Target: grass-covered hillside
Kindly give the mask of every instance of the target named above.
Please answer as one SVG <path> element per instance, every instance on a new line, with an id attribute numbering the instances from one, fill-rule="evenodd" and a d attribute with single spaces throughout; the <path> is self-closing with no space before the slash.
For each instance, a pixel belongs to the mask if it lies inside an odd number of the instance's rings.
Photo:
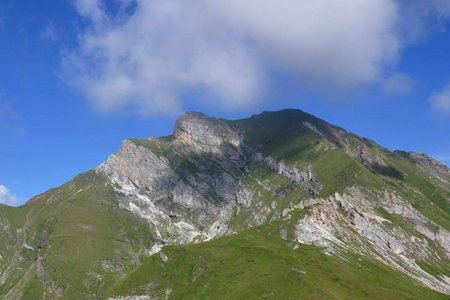
<path id="1" fill-rule="evenodd" d="M 2 232 L 2 237 L 8 237 L 10 241 L 5 245 L 3 238 L 0 247 L 3 262 L 0 266 L 4 282 L 0 286 L 0 299 L 21 299 L 16 295 L 21 295 L 22 299 L 51 299 L 61 297 L 67 299 L 95 299 L 100 297 L 112 283 L 138 265 L 143 254 L 142 250 L 153 246 L 152 234 L 146 222 L 119 208 L 111 187 L 105 187 L 105 179 L 93 171 L 79 176 L 67 184 L 35 198 L 23 207 L 18 208 L 0 207 L 0 219 L 9 221 L 11 226 Z"/>
<path id="2" fill-rule="evenodd" d="M 294 211 L 292 219 L 275 222 L 202 244 L 170 246 L 164 247 L 161 253 L 145 259 L 142 265 L 133 271 L 124 279 L 116 283 L 109 292 L 111 296 L 128 295 L 149 295 L 158 299 L 163 299 L 168 295 L 170 299 L 447 299 L 449 297 L 425 288 L 404 274 L 389 267 L 374 259 L 351 253 L 343 253 L 340 257 L 324 255 L 317 247 L 304 245 L 294 249 L 287 236 L 293 235 L 294 225 L 302 212 Z M 280 232 L 287 238 L 282 239 Z"/>
<path id="3" fill-rule="evenodd" d="M 278 112 L 266 112 L 246 119 L 230 121 L 211 118 L 198 113 L 187 114 L 178 121 L 173 135 L 167 137 L 129 140 L 101 166 L 78 176 L 66 184 L 35 197 L 21 207 L 0 206 L 0 299 L 105 299 L 124 296 L 146 296 L 152 299 L 446 299 L 450 293 L 450 170 L 424 154 L 388 150 L 370 140 L 359 137 L 299 110 L 285 110 Z"/>

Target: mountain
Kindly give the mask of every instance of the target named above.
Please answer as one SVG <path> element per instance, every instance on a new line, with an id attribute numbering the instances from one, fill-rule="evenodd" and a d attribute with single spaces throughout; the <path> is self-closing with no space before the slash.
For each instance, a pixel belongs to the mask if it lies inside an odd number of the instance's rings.
<path id="1" fill-rule="evenodd" d="M 173 135 L 157 138 L 125 140 L 120 149 L 97 168 L 80 175 L 62 186 L 35 197 L 20 208 L 0 206 L 0 298 L 5 299 L 319 299 L 350 299 L 359 298 L 382 299 L 448 299 L 450 294 L 450 169 L 423 153 L 390 151 L 370 140 L 355 135 L 299 110 L 284 110 L 259 114 L 246 119 L 232 121 L 208 117 L 200 113 L 189 113 L 177 120 Z"/>

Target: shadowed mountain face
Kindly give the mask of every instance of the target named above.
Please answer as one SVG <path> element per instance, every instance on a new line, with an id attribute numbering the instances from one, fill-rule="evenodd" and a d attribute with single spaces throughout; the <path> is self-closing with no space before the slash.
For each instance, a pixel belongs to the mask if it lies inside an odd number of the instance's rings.
<path id="1" fill-rule="evenodd" d="M 0 206 L 0 299 L 227 299 L 360 298 L 385 299 L 394 296 L 405 299 L 448 298 L 450 289 L 450 169 L 424 154 L 390 151 L 367 139 L 356 136 L 299 110 L 286 110 L 277 112 L 266 112 L 246 119 L 231 121 L 212 118 L 199 113 L 188 113 L 177 121 L 173 135 L 143 140 L 131 139 L 124 141 L 121 148 L 96 169 L 80 175 L 64 185 L 34 198 L 20 208 Z"/>

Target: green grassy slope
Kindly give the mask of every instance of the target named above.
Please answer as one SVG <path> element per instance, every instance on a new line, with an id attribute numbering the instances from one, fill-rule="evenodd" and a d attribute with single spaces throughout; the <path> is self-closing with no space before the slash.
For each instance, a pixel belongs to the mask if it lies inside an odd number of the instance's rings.
<path id="1" fill-rule="evenodd" d="M 391 154 L 390 158 L 391 164 L 401 171 L 403 175 L 403 179 L 399 180 L 395 180 L 390 182 L 396 190 L 400 192 L 410 199 L 413 206 L 420 211 L 427 217 L 448 230 L 450 230 L 450 189 L 446 189 L 438 185 L 433 177 L 428 173 L 418 166 L 412 163 L 408 160 L 398 155 Z"/>
<path id="2" fill-rule="evenodd" d="M 333 132 L 338 132 L 344 135 L 348 141 L 357 140 L 362 143 L 368 144 L 374 148 L 378 146 L 353 135 L 340 128 L 331 125 L 320 119 L 298 110 L 284 110 L 277 112 L 267 112 L 245 119 L 229 122 L 231 126 L 244 132 L 244 143 L 260 152 L 265 156 L 270 156 L 278 160 L 282 160 L 288 164 L 302 169 L 310 165 L 317 176 L 317 181 L 324 184 L 323 189 L 320 196 L 324 197 L 334 193 L 343 191 L 347 187 L 354 185 L 378 189 L 383 187 L 384 183 L 377 174 L 370 171 L 342 149 Z M 305 121 L 315 127 L 317 132 L 304 125 Z"/>
<path id="3" fill-rule="evenodd" d="M 43 295 L 44 287 L 53 286 L 53 294 L 64 294 L 63 299 L 87 299 L 100 297 L 110 285 L 138 264 L 140 259 L 153 244 L 153 235 L 147 223 L 125 210 L 121 209 L 111 186 L 106 186 L 104 177 L 94 172 L 87 172 L 60 188 L 51 191 L 21 208 L 7 209 L 0 210 L 2 215 L 27 235 L 26 243 L 34 248 L 34 250 L 22 248 L 21 244 L 17 246 L 19 253 L 24 259 L 18 264 L 22 270 L 17 271 L 12 281 L 0 287 L 0 298 L 8 293 L 13 286 L 17 295 L 24 291 L 24 297 L 30 299 L 40 299 Z M 28 209 L 28 216 L 24 218 L 20 212 Z M 51 292 L 47 290 L 46 298 L 51 298 Z M 39 266 L 42 266 L 43 272 L 37 272 Z"/>
<path id="4" fill-rule="evenodd" d="M 371 259 L 349 254 L 338 257 L 325 255 L 317 248 L 305 245 L 293 250 L 293 224 L 298 215 L 291 220 L 277 221 L 203 244 L 165 247 L 163 252 L 170 259 L 164 262 L 159 255 L 146 258 L 145 251 L 153 245 L 153 234 L 145 221 L 120 208 L 118 196 L 103 176 L 93 171 L 81 175 L 63 186 L 36 197 L 18 209 L 0 205 L 0 256 L 0 271 L 10 263 L 12 267 L 8 281 L 0 285 L 0 300 L 13 291 L 12 295 L 22 295 L 24 299 L 54 298 L 61 294 L 64 299 L 102 299 L 108 295 L 148 294 L 164 298 L 169 291 L 174 299 L 299 299 L 356 299 L 360 298 L 383 299 L 447 299 L 445 296 L 424 288 L 405 275 Z M 301 170 L 311 167 L 321 188 L 319 197 L 324 198 L 353 186 L 359 186 L 368 190 L 381 191 L 386 189 L 398 192 L 429 219 L 450 230 L 450 191 L 442 187 L 432 175 L 409 160 L 300 111 L 289 110 L 275 113 L 265 113 L 248 119 L 226 122 L 245 133 L 245 144 L 266 156 L 271 156 Z M 279 219 L 282 211 L 291 205 L 312 197 L 305 188 L 272 170 L 264 162 L 251 161 L 243 182 L 255 193 L 250 207 L 238 206 L 229 225 L 236 232 L 254 225 L 250 220 L 261 207 L 275 207 L 264 222 Z M 133 141 L 166 158 L 174 170 L 185 169 L 195 175 L 198 167 L 182 155 L 172 155 L 173 136 L 159 139 Z M 339 131 L 347 145 L 364 145 L 372 155 L 379 155 L 388 167 L 380 170 L 368 168 L 353 155 L 349 154 L 332 130 Z M 442 249 L 436 248 L 436 260 L 418 263 L 432 275 L 450 275 L 450 263 Z M 213 176 L 221 166 L 214 157 L 200 156 L 186 152 Z M 380 208 L 379 214 L 413 235 L 419 235 L 408 223 Z M 291 237 L 286 240 L 279 238 L 282 228 Z M 305 120 L 313 125 L 317 131 L 304 125 Z M 23 240 L 35 250 L 23 248 Z"/>
<path id="5" fill-rule="evenodd" d="M 170 293 L 172 299 L 448 299 L 448 296 L 426 289 L 405 275 L 388 267 L 373 259 L 352 254 L 345 254 L 341 257 L 324 255 L 317 247 L 302 245 L 295 250 L 292 243 L 280 238 L 280 230 L 286 230 L 288 234 L 292 234 L 294 219 L 279 221 L 258 227 L 233 235 L 202 244 L 164 247 L 162 251 L 163 255 L 155 255 L 145 260 L 142 265 L 125 278 L 114 285 L 110 292 L 111 295 L 149 295 L 163 298 L 165 294 Z"/>

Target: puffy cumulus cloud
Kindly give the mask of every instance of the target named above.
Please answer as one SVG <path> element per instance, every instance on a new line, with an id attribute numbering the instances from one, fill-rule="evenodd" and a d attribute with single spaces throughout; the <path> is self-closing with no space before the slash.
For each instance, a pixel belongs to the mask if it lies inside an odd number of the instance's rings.
<path id="1" fill-rule="evenodd" d="M 441 115 L 446 117 L 450 117 L 450 84 L 449 84 L 441 91 L 435 94 L 430 97 L 430 102 L 432 107 L 435 112 Z"/>
<path id="2" fill-rule="evenodd" d="M 414 87 L 416 85 L 416 81 L 408 75 L 403 73 L 394 73 L 394 74 L 387 78 L 383 84 L 383 91 L 387 94 L 396 96 L 405 95 L 409 93 Z"/>
<path id="3" fill-rule="evenodd" d="M 223 108 L 240 108 L 254 105 L 268 94 L 275 74 L 283 74 L 297 79 L 299 83 L 322 90 L 341 90 L 382 81 L 384 92 L 391 94 L 406 94 L 415 84 L 406 74 L 396 73 L 395 66 L 403 48 L 427 34 L 430 29 L 441 26 L 441 21 L 450 17 L 450 0 L 248 0 L 244 1 L 192 0 L 74 0 L 74 6 L 87 24 L 79 35 L 79 46 L 63 56 L 63 77 L 82 91 L 99 110 L 108 112 L 125 108 L 131 108 L 143 114 L 160 113 L 176 113 L 186 107 L 194 97 Z M 390 77 L 384 79 L 386 70 L 393 70 Z"/>
<path id="4" fill-rule="evenodd" d="M 397 36 L 396 25 L 399 19 L 398 4 L 392 0 L 255 0 L 239 1 L 195 0 L 191 1 L 173 0 L 156 0 L 116 1 L 118 8 L 113 9 L 101 0 L 75 0 L 75 8 L 86 21 L 86 28 L 79 34 L 79 47 L 63 56 L 63 77 L 78 88 L 102 111 L 112 111 L 128 107 L 145 114 L 178 112 L 193 98 L 198 98 L 223 108 L 240 108 L 256 105 L 268 91 L 273 74 L 286 74 L 316 87 L 330 89 L 345 89 L 378 81 L 385 66 L 395 62 L 399 52 L 401 42 Z"/>
<path id="5" fill-rule="evenodd" d="M 247 40 L 253 40 L 257 52 L 261 54 L 260 61 L 264 65 L 275 63 L 272 67 L 277 68 L 301 75 L 317 82 L 322 82 L 336 86 L 348 86 L 364 83 L 371 82 L 378 77 L 381 65 L 393 59 L 398 51 L 398 42 L 393 32 L 397 13 L 395 5 L 390 1 L 368 1 L 350 0 L 342 1 L 324 0 L 312 1 L 268 0 L 264 1 L 250 0 L 246 1 L 231 0 L 227 1 L 209 1 L 209 10 L 216 14 L 216 19 L 221 19 L 227 25 L 226 29 Z"/>
<path id="6" fill-rule="evenodd" d="M 6 186 L 0 184 L 0 203 L 8 205 L 15 205 L 17 202 L 17 197 L 12 194 Z"/>

